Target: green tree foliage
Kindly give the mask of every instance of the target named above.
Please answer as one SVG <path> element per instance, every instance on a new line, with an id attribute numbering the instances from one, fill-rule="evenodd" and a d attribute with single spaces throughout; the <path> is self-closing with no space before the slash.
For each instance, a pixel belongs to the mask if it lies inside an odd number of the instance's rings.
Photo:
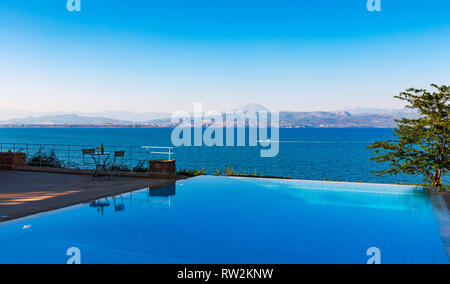
<path id="1" fill-rule="evenodd" d="M 377 142 L 367 148 L 373 150 L 376 155 L 372 160 L 378 163 L 388 163 L 389 167 L 384 170 L 375 172 L 378 176 L 389 175 L 394 175 L 402 173 L 418 176 L 424 176 L 424 182 L 438 189 L 445 189 L 441 178 L 448 173 L 450 162 L 449 152 L 450 116 L 450 108 L 449 104 L 450 90 L 450 86 L 439 86 L 432 84 L 433 92 L 423 89 L 416 89 L 412 88 L 394 97 L 406 102 L 408 108 L 414 109 L 420 114 L 420 118 L 416 119 L 405 119 L 397 120 L 397 126 L 393 140 Z"/>

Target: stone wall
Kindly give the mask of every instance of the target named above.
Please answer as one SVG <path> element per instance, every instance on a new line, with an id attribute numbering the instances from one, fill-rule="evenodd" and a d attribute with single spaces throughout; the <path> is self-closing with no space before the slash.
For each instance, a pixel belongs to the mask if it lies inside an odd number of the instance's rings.
<path id="1" fill-rule="evenodd" d="M 5 152 L 1 153 L 0 154 L 0 166 L 3 168 L 7 168 L 14 169 L 15 167 L 19 167 L 26 166 L 27 164 L 27 158 L 25 153 Z"/>
<path id="2" fill-rule="evenodd" d="M 175 174 L 176 172 L 176 161 L 174 160 L 151 160 L 149 165 L 150 173 L 158 173 L 171 174 Z"/>

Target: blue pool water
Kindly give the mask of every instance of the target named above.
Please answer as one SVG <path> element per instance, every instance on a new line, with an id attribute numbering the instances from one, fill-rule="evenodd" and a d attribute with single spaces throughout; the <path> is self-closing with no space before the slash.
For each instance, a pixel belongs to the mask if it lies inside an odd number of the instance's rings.
<path id="1" fill-rule="evenodd" d="M 364 263 L 368 262 L 367 249 L 374 247 L 380 248 L 382 263 L 449 263 L 427 193 L 419 188 L 400 186 L 269 180 L 204 176 L 178 182 L 176 185 L 154 190 L 146 189 L 120 197 L 104 199 L 64 210 L 0 225 L 0 263 L 65 263 L 69 258 L 66 254 L 67 248 L 76 247 L 80 249 L 82 263 L 255 263 Z"/>

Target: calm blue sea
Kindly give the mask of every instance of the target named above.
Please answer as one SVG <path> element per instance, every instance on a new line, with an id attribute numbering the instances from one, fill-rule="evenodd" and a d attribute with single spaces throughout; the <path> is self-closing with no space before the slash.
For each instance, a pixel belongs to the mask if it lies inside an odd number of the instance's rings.
<path id="1" fill-rule="evenodd" d="M 280 151 L 278 156 L 274 158 L 260 158 L 260 148 L 248 147 L 182 147 L 174 149 L 178 169 L 199 169 L 204 168 L 210 173 L 231 166 L 238 171 L 253 173 L 256 168 L 257 173 L 261 175 L 290 177 L 296 179 L 345 181 L 391 183 L 396 182 L 413 183 L 422 182 L 420 177 L 401 176 L 391 177 L 376 177 L 371 171 L 380 169 L 384 167 L 368 160 L 373 154 L 365 148 L 375 141 L 390 139 L 393 133 L 391 129 L 280 129 Z M 135 128 L 0 128 L 0 143 L 68 144 L 85 145 L 119 145 L 140 146 L 144 145 L 165 146 L 171 146 L 171 129 Z"/>

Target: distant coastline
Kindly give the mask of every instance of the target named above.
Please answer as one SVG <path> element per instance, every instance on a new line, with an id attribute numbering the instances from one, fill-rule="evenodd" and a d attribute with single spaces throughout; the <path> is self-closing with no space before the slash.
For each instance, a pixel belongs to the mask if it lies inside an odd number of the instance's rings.
<path id="1" fill-rule="evenodd" d="M 37 125 L 0 125 L 0 128 L 173 128 L 177 126 L 168 126 L 136 125 L 51 125 L 39 124 Z"/>
<path id="2" fill-rule="evenodd" d="M 127 112 L 105 112 L 103 113 L 81 114 L 77 113 L 67 114 L 48 114 L 41 116 L 29 116 L 21 118 L 17 118 L 0 121 L 0 128 L 34 128 L 41 127 L 64 128 L 71 127 L 88 128 L 171 128 L 179 125 L 173 123 L 170 114 L 156 113 L 148 113 L 142 114 Z M 325 111 L 300 112 L 284 111 L 278 112 L 279 116 L 279 124 L 280 128 L 393 128 L 396 124 L 396 120 L 403 118 L 417 118 L 417 114 L 406 109 L 350 109 L 347 111 L 337 111 L 333 112 Z M 235 109 L 244 113 L 264 111 L 269 112 L 267 108 L 258 104 L 252 104 Z M 226 120 L 224 116 L 224 121 L 215 123 L 210 119 L 204 117 L 203 124 L 204 127 L 208 127 L 214 124 L 217 127 L 226 127 Z"/>
<path id="3" fill-rule="evenodd" d="M 166 128 L 168 129 L 177 127 L 177 125 L 165 126 L 140 125 L 43 125 L 0 125 L 0 128 Z M 320 126 L 316 127 L 312 126 L 292 127 L 281 126 L 278 128 L 285 129 L 316 129 L 327 128 L 334 129 L 332 128 L 339 129 L 389 129 L 394 127 L 374 126 L 324 126 L 320 127 Z M 223 127 L 222 125 L 217 128 Z M 206 128 L 207 126 L 203 126 Z"/>

